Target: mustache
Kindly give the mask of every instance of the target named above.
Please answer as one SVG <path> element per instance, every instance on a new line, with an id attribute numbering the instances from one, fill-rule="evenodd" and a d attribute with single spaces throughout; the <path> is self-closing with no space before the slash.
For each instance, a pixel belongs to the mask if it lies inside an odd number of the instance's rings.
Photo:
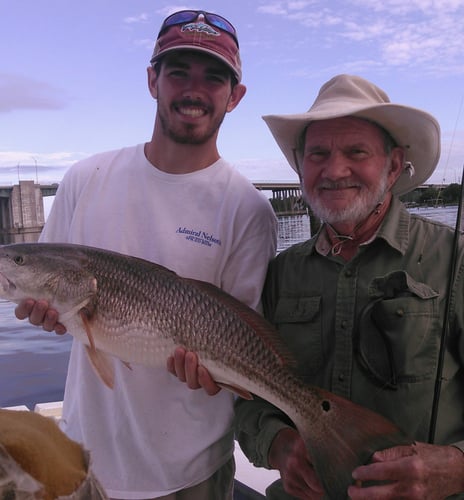
<path id="1" fill-rule="evenodd" d="M 199 107 L 208 110 L 210 110 L 210 106 L 205 103 L 200 99 L 194 99 L 186 98 L 181 100 L 174 103 L 176 107 Z"/>
<path id="2" fill-rule="evenodd" d="M 336 181 L 332 181 L 328 179 L 321 181 L 316 185 L 316 189 L 322 189 L 333 190 L 349 188 L 357 188 L 362 187 L 361 183 L 352 179 L 344 179 Z"/>

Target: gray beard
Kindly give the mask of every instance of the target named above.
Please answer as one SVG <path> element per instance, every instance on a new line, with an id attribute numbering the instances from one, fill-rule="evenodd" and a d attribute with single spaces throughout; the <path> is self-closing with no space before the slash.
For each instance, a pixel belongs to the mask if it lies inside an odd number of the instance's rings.
<path id="1" fill-rule="evenodd" d="M 361 189 L 358 197 L 347 207 L 343 209 L 330 209 L 323 204 L 318 196 L 312 196 L 303 189 L 303 195 L 305 200 L 309 205 L 314 213 L 321 221 L 326 222 L 332 225 L 339 223 L 349 223 L 358 224 L 366 219 L 384 199 L 388 191 L 388 177 L 390 161 L 387 159 L 387 165 L 376 189 L 372 190 Z"/>

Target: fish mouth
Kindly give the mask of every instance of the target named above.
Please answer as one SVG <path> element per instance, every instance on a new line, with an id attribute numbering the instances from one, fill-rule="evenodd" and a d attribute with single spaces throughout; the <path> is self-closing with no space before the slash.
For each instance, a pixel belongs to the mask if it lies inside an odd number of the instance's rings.
<path id="1" fill-rule="evenodd" d="M 5 275 L 0 272 L 0 291 L 3 292 L 9 292 L 16 289 L 16 287 L 13 282 L 10 281 Z"/>

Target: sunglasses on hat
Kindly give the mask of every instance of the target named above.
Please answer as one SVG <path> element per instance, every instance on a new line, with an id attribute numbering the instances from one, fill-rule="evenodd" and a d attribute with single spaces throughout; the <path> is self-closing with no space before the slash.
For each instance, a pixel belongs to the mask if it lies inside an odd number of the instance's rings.
<path id="1" fill-rule="evenodd" d="M 237 33 L 233 25 L 225 18 L 217 14 L 196 10 L 181 10 L 167 17 L 162 24 L 158 37 L 168 28 L 172 26 L 192 22 L 196 20 L 199 15 L 203 15 L 207 23 L 226 32 L 232 36 L 238 47 Z"/>

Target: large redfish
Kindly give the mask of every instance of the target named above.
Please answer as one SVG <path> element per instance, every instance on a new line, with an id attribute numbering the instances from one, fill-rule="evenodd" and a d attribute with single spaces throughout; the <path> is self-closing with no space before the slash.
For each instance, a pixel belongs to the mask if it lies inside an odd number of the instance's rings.
<path id="1" fill-rule="evenodd" d="M 277 332 L 261 315 L 211 284 L 181 277 L 161 266 L 144 260 L 108 251 L 79 245 L 38 243 L 0 246 L 0 297 L 17 303 L 26 298 L 45 299 L 60 313 L 60 320 L 71 334 L 86 345 L 91 362 L 105 383 L 111 387 L 113 383 L 112 355 L 128 364 L 165 365 L 167 358 L 179 344 L 197 353 L 201 364 L 206 367 L 218 383 L 245 397 L 260 396 L 285 412 L 294 423 L 305 442 L 328 496 L 334 499 L 345 498 L 353 469 L 366 462 L 376 450 L 410 442 L 398 428 L 381 416 L 327 391 L 303 383 L 292 371 L 290 358 Z"/>

